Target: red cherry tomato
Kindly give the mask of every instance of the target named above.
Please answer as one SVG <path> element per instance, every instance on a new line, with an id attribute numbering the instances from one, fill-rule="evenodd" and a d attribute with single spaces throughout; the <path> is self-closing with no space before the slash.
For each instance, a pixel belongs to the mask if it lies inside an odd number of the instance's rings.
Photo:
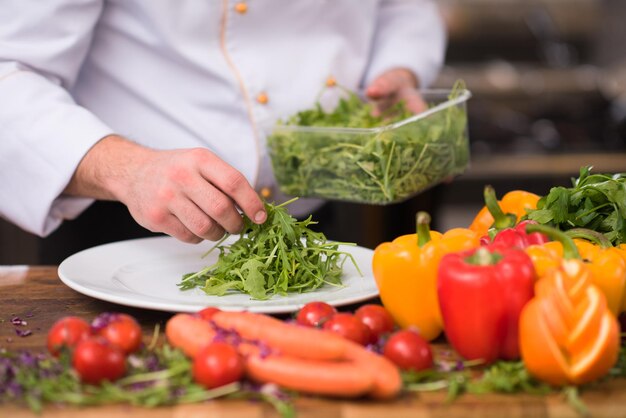
<path id="1" fill-rule="evenodd" d="M 219 308 L 213 307 L 208 307 L 199 311 L 197 314 L 199 317 L 205 320 L 211 320 L 214 314 L 221 311 Z"/>
<path id="2" fill-rule="evenodd" d="M 304 305 L 297 314 L 296 320 L 298 324 L 313 327 L 318 327 L 335 315 L 337 311 L 334 307 L 324 302 L 311 302 Z"/>
<path id="3" fill-rule="evenodd" d="M 394 329 L 395 324 L 393 318 L 383 306 L 374 304 L 368 304 L 360 307 L 355 311 L 355 316 L 361 320 L 370 330 L 372 337 L 374 343 L 378 341 L 382 335 L 392 332 Z"/>
<path id="4" fill-rule="evenodd" d="M 329 330 L 338 334 L 345 338 L 362 345 L 370 343 L 371 339 L 371 335 L 368 327 L 355 316 L 348 313 L 338 313 L 323 324 L 323 329 Z"/>
<path id="5" fill-rule="evenodd" d="M 78 343 L 74 351 L 72 359 L 72 364 L 74 368 L 83 382 L 91 384 L 98 384 L 105 380 L 114 381 L 118 379 L 124 375 L 126 371 L 126 363 L 124 354 L 121 349 L 113 345 L 101 338 L 89 338 Z"/>
<path id="6" fill-rule="evenodd" d="M 90 325 L 84 320 L 78 317 L 73 316 L 69 316 L 60 319 L 53 324 L 47 335 L 47 347 L 50 353 L 55 356 L 58 356 L 62 347 L 66 347 L 71 348 L 75 347 L 78 342 L 87 338 L 90 334 Z"/>
<path id="7" fill-rule="evenodd" d="M 383 354 L 400 368 L 404 370 L 411 370 L 418 371 L 428 369 L 433 366 L 433 358 L 431 346 L 423 337 L 416 332 L 411 330 L 401 330 L 391 335 L 384 347 Z"/>
<path id="8" fill-rule="evenodd" d="M 244 369 L 244 363 L 242 358 L 238 351 L 232 346 L 224 342 L 214 342 L 205 347 L 198 353 L 193 362 L 192 369 L 192 373 L 195 381 L 208 389 L 214 388 L 238 381 L 243 377 Z"/>
<path id="9" fill-rule="evenodd" d="M 138 350 L 142 342 L 142 334 L 141 327 L 134 318 L 129 315 L 121 313 L 115 313 L 111 314 L 105 314 L 108 316 L 102 321 L 106 324 L 96 332 L 112 344 L 120 348 L 125 354 L 129 354 Z"/>

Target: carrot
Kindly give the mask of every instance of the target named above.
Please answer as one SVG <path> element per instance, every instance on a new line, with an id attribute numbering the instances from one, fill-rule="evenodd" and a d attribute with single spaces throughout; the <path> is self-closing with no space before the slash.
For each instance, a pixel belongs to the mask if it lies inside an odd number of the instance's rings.
<path id="1" fill-rule="evenodd" d="M 355 397 L 362 396 L 370 392 L 374 384 L 374 377 L 356 363 L 348 362 L 337 362 L 295 358 L 290 356 L 271 355 L 266 357 L 256 356 L 249 356 L 246 360 L 246 373 L 253 380 L 266 383 L 273 383 L 288 389 L 314 394 L 341 397 Z"/>
<path id="2" fill-rule="evenodd" d="M 376 399 L 390 399 L 398 395 L 402 386 L 402 380 L 397 367 L 389 360 L 385 357 L 369 351 L 355 343 L 350 343 L 345 357 L 374 378 L 374 384 L 370 395 Z"/>
<path id="3" fill-rule="evenodd" d="M 356 367 L 362 370 L 374 380 L 371 395 L 379 399 L 387 399 L 395 396 L 399 393 L 402 384 L 400 375 L 395 365 L 385 358 L 369 351 L 357 344 L 329 332 L 285 323 L 277 319 L 264 315 L 245 312 L 218 312 L 212 317 L 216 324 L 225 329 L 232 329 L 248 340 L 260 340 L 270 348 L 282 354 L 286 364 L 296 365 L 289 357 L 310 361 L 317 366 L 311 368 L 322 367 L 320 361 L 326 361 L 323 365 L 329 368 L 338 367 L 349 370 Z M 323 377 L 319 380 L 313 376 L 304 380 L 308 380 L 311 387 L 308 391 L 312 393 L 325 394 L 325 383 Z M 271 382 L 270 377 L 258 375 L 256 379 Z M 290 388 L 294 385 L 288 381 Z M 308 363 L 300 362 L 303 366 Z"/>
<path id="4" fill-rule="evenodd" d="M 227 331 L 237 332 L 242 339 L 236 347 L 244 357 L 248 377 L 259 382 L 274 383 L 286 388 L 319 395 L 354 397 L 368 394 L 377 399 L 388 399 L 398 394 L 401 387 L 400 375 L 396 367 L 387 359 L 367 350 L 363 347 L 330 332 L 288 324 L 266 315 L 243 312 L 221 312 L 212 315 L 212 324 L 202 319 L 186 314 L 178 314 L 171 318 L 166 325 L 166 335 L 172 345 L 183 350 L 185 354 L 193 358 L 199 350 L 211 342 L 217 334 L 214 325 Z M 263 356 L 263 345 L 271 350 L 270 356 Z"/>
<path id="5" fill-rule="evenodd" d="M 234 330 L 245 339 L 253 341 L 257 340 L 261 341 L 271 349 L 287 356 L 292 356 L 305 359 L 320 360 L 339 360 L 345 357 L 347 340 L 337 335 L 327 331 L 290 324 L 266 315 L 247 312 L 230 312 L 222 311 L 215 314 L 212 319 L 217 326 L 226 330 Z"/>
<path id="6" fill-rule="evenodd" d="M 167 321 L 165 333 L 167 338 L 171 345 L 182 350 L 188 356 L 192 358 L 205 346 L 212 342 L 216 334 L 211 324 L 204 320 L 188 314 L 181 313 L 174 316 Z"/>

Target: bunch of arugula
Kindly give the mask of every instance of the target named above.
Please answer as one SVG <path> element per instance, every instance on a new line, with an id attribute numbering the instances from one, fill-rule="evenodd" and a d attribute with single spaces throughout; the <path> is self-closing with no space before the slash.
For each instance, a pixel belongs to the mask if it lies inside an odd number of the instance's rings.
<path id="1" fill-rule="evenodd" d="M 312 291 L 324 285 L 342 286 L 341 278 L 344 264 L 349 258 L 360 272 L 352 255 L 339 250 L 339 245 L 355 245 L 353 244 L 328 241 L 323 233 L 314 231 L 308 227 L 315 224 L 311 216 L 302 221 L 298 221 L 287 213 L 285 206 L 294 201 L 294 199 L 279 205 L 265 204 L 267 219 L 263 224 L 257 225 L 244 215 L 244 229 L 238 240 L 228 245 L 222 245 L 227 235 L 208 252 L 218 247 L 220 252 L 217 262 L 195 273 L 186 274 L 178 285 L 183 291 L 198 287 L 208 294 L 221 296 L 231 291 L 247 293 L 254 299 L 262 300 L 267 299 L 276 294 L 284 295 L 291 292 L 299 293 Z"/>
<path id="2" fill-rule="evenodd" d="M 553 187 L 547 196 L 542 197 L 537 204 L 537 209 L 528 211 L 526 217 L 541 224 L 547 224 L 565 230 L 576 228 L 584 228 L 593 230 L 603 234 L 615 246 L 626 242 L 626 173 L 610 174 L 591 174 L 591 167 L 582 167 L 578 179 L 572 179 L 572 188 Z"/>
<path id="3" fill-rule="evenodd" d="M 398 202 L 430 187 L 447 177 L 463 172 L 469 161 L 468 137 L 466 133 L 467 117 L 464 107 L 450 106 L 423 119 L 411 114 L 402 101 L 380 116 L 373 116 L 373 105 L 363 101 L 354 93 L 348 91 L 348 97 L 341 99 L 333 111 L 327 113 L 319 103 L 310 109 L 299 112 L 278 125 L 267 141 L 275 175 L 282 191 L 287 194 L 380 204 Z M 449 100 L 458 97 L 464 89 L 463 83 L 457 83 L 449 95 Z M 367 128 L 354 130 L 326 129 L 331 127 L 346 128 Z M 392 124 L 405 121 L 397 126 Z"/>

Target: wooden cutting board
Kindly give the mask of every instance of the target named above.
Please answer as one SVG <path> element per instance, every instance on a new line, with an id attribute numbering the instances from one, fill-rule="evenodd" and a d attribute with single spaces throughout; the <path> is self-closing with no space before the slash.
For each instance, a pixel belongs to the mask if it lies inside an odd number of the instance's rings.
<path id="1" fill-rule="evenodd" d="M 155 323 L 163 325 L 171 315 L 167 313 L 129 308 L 100 301 L 80 294 L 66 287 L 58 278 L 55 267 L 10 268 L 0 266 L 0 349 L 14 350 L 27 349 L 41 351 L 45 349 L 46 332 L 57 319 L 70 314 L 91 319 L 100 312 L 121 311 L 135 316 L 142 324 L 146 336 L 151 335 Z M 391 402 L 378 402 L 367 400 L 355 400 L 351 401 L 317 398 L 303 396 L 293 400 L 299 418 L 376 418 L 433 417 L 458 418 L 477 417 L 485 418 L 518 417 L 557 418 L 580 417 L 559 395 L 540 396 L 522 395 L 465 395 L 452 402 L 447 402 L 445 391 L 431 393 L 407 394 Z M 119 405 L 85 408 L 47 406 L 40 416 L 17 404 L 0 404 L 0 418 L 43 417 L 96 418 L 129 416 L 161 418 L 198 417 L 250 417 L 279 417 L 278 413 L 270 406 L 264 403 L 241 400 L 217 400 L 201 404 L 175 406 L 150 409 Z M 626 378 L 597 384 L 581 393 L 592 417 L 626 417 Z M 23 328 L 32 330 L 32 335 L 22 338 L 16 335 L 14 326 L 10 321 L 15 315 L 29 322 Z"/>

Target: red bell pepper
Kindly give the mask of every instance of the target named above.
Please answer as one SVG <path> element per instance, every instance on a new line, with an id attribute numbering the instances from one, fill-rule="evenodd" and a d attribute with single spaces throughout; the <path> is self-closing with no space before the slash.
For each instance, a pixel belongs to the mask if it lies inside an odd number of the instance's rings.
<path id="1" fill-rule="evenodd" d="M 530 224 L 536 224 L 536 222 L 531 220 L 524 220 L 514 227 L 504 229 L 496 233 L 492 240 L 489 236 L 481 236 L 481 244 L 508 247 L 516 247 L 522 249 L 526 248 L 531 245 L 539 245 L 550 241 L 547 235 L 537 232 L 530 233 L 526 232 L 526 226 Z"/>
<path id="2" fill-rule="evenodd" d="M 494 189 L 490 185 L 484 187 L 484 198 L 486 207 L 494 219 L 493 223 L 489 229 L 487 234 L 480 238 L 481 245 L 497 244 L 506 247 L 512 247 L 525 248 L 531 245 L 538 244 L 542 244 L 550 240 L 546 235 L 539 233 L 527 233 L 525 229 L 526 225 L 537 223 L 534 221 L 525 220 L 517 224 L 517 215 L 510 213 L 504 213 L 498 202 Z"/>
<path id="3" fill-rule="evenodd" d="M 477 249 L 445 255 L 440 262 L 438 276 L 438 296 L 446 337 L 454 349 L 464 358 L 470 360 L 482 359 L 487 364 L 499 359 L 517 359 L 520 355 L 518 339 L 519 316 L 523 307 L 534 296 L 535 271 L 531 259 L 522 249 L 486 246 Z"/>

